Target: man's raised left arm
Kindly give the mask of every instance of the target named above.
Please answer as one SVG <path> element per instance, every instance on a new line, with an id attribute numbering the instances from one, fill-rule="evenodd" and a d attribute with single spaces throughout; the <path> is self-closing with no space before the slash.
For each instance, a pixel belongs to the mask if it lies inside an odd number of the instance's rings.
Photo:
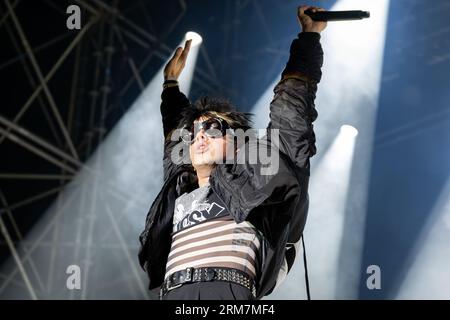
<path id="1" fill-rule="evenodd" d="M 309 172 L 309 158 L 316 153 L 315 138 L 312 122 L 317 118 L 317 112 L 314 105 L 318 83 L 322 77 L 321 70 L 323 62 L 323 52 L 320 42 L 320 32 L 324 30 L 327 22 L 316 22 L 304 13 L 308 9 L 315 11 L 323 11 L 322 8 L 303 6 L 298 8 L 297 18 L 302 27 L 302 31 L 292 43 L 290 49 L 290 56 L 282 75 L 282 79 L 276 86 L 274 90 L 275 94 L 270 106 L 270 121 L 268 129 L 279 129 L 279 150 L 284 153 L 294 162 L 296 166 Z"/>

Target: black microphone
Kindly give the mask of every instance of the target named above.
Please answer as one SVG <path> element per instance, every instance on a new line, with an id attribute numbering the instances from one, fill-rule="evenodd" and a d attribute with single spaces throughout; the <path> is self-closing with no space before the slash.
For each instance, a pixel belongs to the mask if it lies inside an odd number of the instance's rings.
<path id="1" fill-rule="evenodd" d="M 310 8 L 304 12 L 313 20 L 316 21 L 338 21 L 359 20 L 365 18 L 370 18 L 370 12 L 368 11 L 355 10 L 349 11 L 321 11 L 313 12 Z"/>

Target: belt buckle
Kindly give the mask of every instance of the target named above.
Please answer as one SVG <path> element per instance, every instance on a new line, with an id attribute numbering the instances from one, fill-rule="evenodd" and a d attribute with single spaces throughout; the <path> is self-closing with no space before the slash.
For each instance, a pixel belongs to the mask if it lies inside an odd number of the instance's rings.
<path id="1" fill-rule="evenodd" d="M 172 285 L 172 281 L 169 280 L 166 291 L 168 292 L 169 291 L 177 288 L 182 286 L 183 284 L 187 282 L 191 282 L 193 278 L 194 268 L 192 267 L 190 267 L 185 269 L 186 271 L 186 276 L 182 278 L 182 280 L 178 283 L 176 285 Z"/>
<path id="2" fill-rule="evenodd" d="M 169 282 L 167 287 L 165 291 L 168 292 L 172 290 L 182 286 L 183 283 L 179 283 L 175 285 L 172 286 L 172 282 Z"/>

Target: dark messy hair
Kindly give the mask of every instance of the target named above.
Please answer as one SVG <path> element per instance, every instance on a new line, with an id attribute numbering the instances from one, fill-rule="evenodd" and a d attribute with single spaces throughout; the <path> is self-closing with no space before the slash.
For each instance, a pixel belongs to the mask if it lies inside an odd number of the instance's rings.
<path id="1" fill-rule="evenodd" d="M 230 101 L 226 99 L 203 96 L 197 100 L 194 104 L 184 110 L 182 113 L 179 127 L 191 126 L 194 121 L 202 116 L 211 117 L 218 116 L 225 120 L 229 124 L 232 129 L 240 129 L 244 130 L 250 129 L 252 124 L 251 120 L 252 114 L 250 113 L 236 111 L 236 109 Z"/>
<path id="2" fill-rule="evenodd" d="M 214 98 L 203 96 L 187 108 L 181 113 L 181 119 L 179 122 L 179 128 L 190 127 L 194 121 L 203 116 L 208 118 L 217 116 L 225 120 L 229 124 L 232 129 L 241 129 L 245 131 L 251 128 L 251 113 L 241 112 L 237 111 L 235 107 L 228 100 L 220 98 Z M 191 164 L 190 166 L 191 170 L 183 172 L 180 176 L 176 187 L 179 195 L 180 195 L 186 192 L 190 192 L 196 188 L 197 184 L 197 177 Z M 238 143 L 234 143 L 235 149 L 239 147 Z"/>

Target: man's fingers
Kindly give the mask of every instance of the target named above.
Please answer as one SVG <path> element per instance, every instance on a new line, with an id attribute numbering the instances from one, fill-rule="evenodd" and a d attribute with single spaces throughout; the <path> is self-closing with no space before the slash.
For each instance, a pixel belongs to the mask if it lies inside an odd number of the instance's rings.
<path id="1" fill-rule="evenodd" d="M 183 51 L 183 55 L 187 56 L 185 55 L 187 55 L 189 51 L 191 46 L 192 40 L 190 39 L 191 40 L 187 40 L 185 43 L 185 47 Z"/>
<path id="2" fill-rule="evenodd" d="M 325 11 L 325 9 L 320 7 L 312 7 L 312 11 L 315 12 L 321 11 Z"/>
<path id="3" fill-rule="evenodd" d="M 193 39 L 190 39 L 186 41 L 185 44 L 185 50 L 189 50 L 191 46 L 192 40 Z"/>
<path id="4" fill-rule="evenodd" d="M 298 9 L 298 14 L 299 16 L 304 14 L 305 11 L 313 7 L 309 6 L 299 6 Z"/>
<path id="5" fill-rule="evenodd" d="M 326 23 L 322 22 L 314 21 L 309 15 L 305 14 L 305 11 L 309 10 L 314 13 L 317 12 L 326 11 L 323 8 L 314 6 L 300 6 L 298 7 L 297 8 L 297 18 L 301 26 L 303 31 L 310 32 L 319 32 L 319 33 L 326 27 Z"/>
<path id="6" fill-rule="evenodd" d="M 178 59 L 180 56 L 183 50 L 182 47 L 178 47 L 175 51 L 175 52 L 171 60 L 178 60 Z"/>
<path id="7" fill-rule="evenodd" d="M 185 44 L 185 46 L 184 51 L 183 49 L 181 56 L 181 58 L 184 62 L 187 58 L 187 56 L 189 52 L 191 46 L 192 40 L 187 40 Z"/>
<path id="8" fill-rule="evenodd" d="M 306 10 L 310 9 L 313 12 L 321 11 L 325 11 L 325 9 L 320 7 L 312 6 L 300 6 L 299 8 L 298 6 L 298 11 L 299 15 L 303 15 L 304 14 Z"/>

